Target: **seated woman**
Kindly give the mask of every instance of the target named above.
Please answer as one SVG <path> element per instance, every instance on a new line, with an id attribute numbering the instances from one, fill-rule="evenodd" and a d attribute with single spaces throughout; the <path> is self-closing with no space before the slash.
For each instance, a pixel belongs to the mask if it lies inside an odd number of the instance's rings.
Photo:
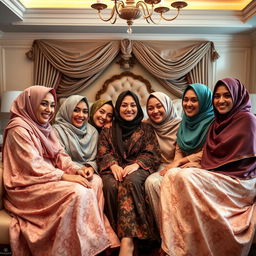
<path id="1" fill-rule="evenodd" d="M 160 171 L 160 175 L 164 176 L 167 171 L 172 168 L 177 167 L 181 167 L 183 168 L 191 166 L 196 167 L 200 167 L 200 165 L 202 154 L 202 148 L 205 142 L 209 127 L 213 120 L 214 116 L 213 109 L 211 101 L 212 97 L 212 93 L 209 88 L 204 85 L 199 83 L 189 85 L 183 93 L 182 102 L 183 111 L 184 113 L 177 134 L 177 143 L 176 145 L 174 161 L 167 165 Z"/>
<path id="2" fill-rule="evenodd" d="M 194 168 L 182 169 L 174 169 L 165 176 L 162 184 L 161 199 L 163 215 L 163 240 L 162 247 L 168 255 L 183 255 L 244 256 L 248 255 L 255 229 L 254 215 L 255 211 L 256 181 L 256 118 L 250 111 L 251 106 L 248 93 L 243 85 L 237 79 L 227 78 L 216 82 L 213 94 L 213 100 L 215 119 L 209 130 L 206 142 L 204 146 L 201 164 L 203 169 Z"/>
<path id="3" fill-rule="evenodd" d="M 174 158 L 175 153 L 176 139 L 176 134 L 180 124 L 181 120 L 178 116 L 172 102 L 171 98 L 165 94 L 161 92 L 155 92 L 151 93 L 147 101 L 147 113 L 149 118 L 148 122 L 152 125 L 160 146 L 161 154 L 161 164 L 159 170 L 163 169 L 165 165 L 172 162 Z M 160 192 L 161 182 L 163 178 L 157 171 L 149 176 L 146 180 L 145 185 L 146 192 L 149 198 L 149 201 L 153 210 L 154 216 L 159 228 L 160 204 Z"/>
<path id="4" fill-rule="evenodd" d="M 110 100 L 99 99 L 91 106 L 89 123 L 95 127 L 98 131 L 100 133 L 103 127 L 109 128 L 111 126 L 112 122 L 114 109 L 112 101 Z"/>
<path id="5" fill-rule="evenodd" d="M 53 117 L 56 103 L 56 97 L 54 89 L 41 86 L 33 86 L 28 88 L 21 93 L 14 102 L 11 109 L 11 118 L 6 128 L 5 133 L 3 156 L 4 171 L 3 176 L 6 193 L 4 199 L 4 205 L 13 218 L 10 227 L 10 239 L 12 251 L 12 255 L 92 255 L 96 255 L 108 247 L 110 243 L 98 205 L 96 195 L 87 178 L 87 170 L 73 162 L 60 145 L 54 131 L 49 123 Z"/>
<path id="6" fill-rule="evenodd" d="M 78 95 L 72 95 L 65 100 L 59 109 L 55 119 L 55 124 L 53 125 L 61 144 L 64 148 L 67 154 L 71 156 L 72 160 L 82 167 L 85 171 L 87 180 L 90 180 L 91 184 L 97 195 L 98 202 L 100 213 L 105 222 L 106 229 L 109 233 L 109 237 L 111 242 L 111 246 L 114 247 L 119 246 L 119 241 L 103 212 L 104 206 L 104 201 L 102 187 L 102 181 L 100 177 L 93 172 L 97 172 L 96 156 L 97 152 L 98 132 L 93 126 L 88 123 L 89 113 L 89 105 L 86 97 Z"/>
<path id="7" fill-rule="evenodd" d="M 118 97 L 115 108 L 115 117 L 112 127 L 107 129 L 103 129 L 100 135 L 99 140 L 97 159 L 99 169 L 103 182 L 103 189 L 106 202 L 105 209 L 106 214 L 109 219 L 112 226 L 117 232 L 121 241 L 120 256 L 133 256 L 134 244 L 133 238 L 144 239 L 151 239 L 153 235 L 152 224 L 152 219 L 149 213 L 145 200 L 144 183 L 149 174 L 156 170 L 160 163 L 160 151 L 154 131 L 150 125 L 142 122 L 143 116 L 143 112 L 136 95 L 130 91 L 124 91 Z"/>

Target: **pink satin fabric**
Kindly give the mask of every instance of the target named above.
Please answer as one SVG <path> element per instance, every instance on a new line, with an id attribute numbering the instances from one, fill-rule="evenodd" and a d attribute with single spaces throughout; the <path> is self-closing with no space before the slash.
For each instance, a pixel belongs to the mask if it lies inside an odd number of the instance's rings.
<path id="1" fill-rule="evenodd" d="M 197 255 L 204 256 L 208 255 L 217 256 L 247 256 L 253 239 L 255 226 L 255 214 L 256 178 L 248 180 L 240 180 L 229 176 L 200 169 L 194 168 L 183 169 L 179 168 L 175 168 L 169 170 L 164 177 L 161 188 L 161 226 L 162 248 L 168 255 L 174 256 Z"/>
<path id="2" fill-rule="evenodd" d="M 58 143 L 54 146 L 59 147 L 58 154 L 55 159 L 53 164 L 52 160 L 43 157 L 40 139 L 39 139 L 22 127 L 14 127 L 8 131 L 5 143 L 4 154 L 4 181 L 6 192 L 4 203 L 6 209 L 10 212 L 13 217 L 10 228 L 10 239 L 13 256 L 27 255 L 46 256 L 70 255 L 73 256 L 94 256 L 110 246 L 114 247 L 119 245 L 119 241 L 109 224 L 103 213 L 103 203 L 102 182 L 100 176 L 94 175 L 92 182 L 94 188 L 88 189 L 78 183 L 62 181 L 61 177 L 64 172 L 72 174 L 76 171 L 77 167 L 63 150 Z"/>

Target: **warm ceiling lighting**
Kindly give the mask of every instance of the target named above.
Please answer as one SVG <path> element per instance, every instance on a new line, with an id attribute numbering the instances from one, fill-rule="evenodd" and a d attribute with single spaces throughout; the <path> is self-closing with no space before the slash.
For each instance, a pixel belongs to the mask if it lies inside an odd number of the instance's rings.
<path id="1" fill-rule="evenodd" d="M 161 2 L 163 3 L 163 0 L 141 0 L 136 2 L 135 0 L 125 0 L 125 2 L 121 0 L 114 0 L 114 5 L 112 9 L 110 17 L 106 19 L 103 17 L 101 11 L 107 8 L 107 5 L 101 2 L 101 0 L 97 0 L 97 3 L 92 4 L 91 7 L 97 10 L 100 19 L 106 22 L 110 22 L 113 25 L 116 21 L 118 15 L 122 19 L 126 20 L 128 25 L 127 33 L 133 33 L 131 28 L 133 21 L 139 18 L 143 15 L 143 17 L 148 23 L 152 23 L 156 24 L 152 17 L 153 13 L 155 12 L 159 14 L 161 19 L 167 21 L 171 21 L 177 18 L 179 14 L 181 9 L 187 6 L 187 3 L 183 1 L 177 1 L 172 3 L 171 6 L 177 9 L 177 14 L 172 18 L 168 18 L 164 17 L 164 13 L 168 12 L 170 9 L 167 7 L 162 5 Z M 155 7 L 158 3 L 160 6 Z"/>

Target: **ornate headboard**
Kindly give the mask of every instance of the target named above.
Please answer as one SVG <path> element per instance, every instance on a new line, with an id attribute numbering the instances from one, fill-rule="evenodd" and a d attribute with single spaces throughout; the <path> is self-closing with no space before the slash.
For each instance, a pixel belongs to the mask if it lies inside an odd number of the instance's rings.
<path id="1" fill-rule="evenodd" d="M 112 100 L 114 104 L 115 103 L 117 98 L 120 93 L 126 90 L 130 90 L 134 92 L 138 97 L 142 106 L 145 107 L 147 100 L 148 97 L 151 92 L 153 92 L 150 82 L 142 77 L 142 76 L 129 72 L 124 72 L 120 74 L 112 76 L 111 78 L 105 81 L 102 87 L 97 93 L 95 97 L 96 100 L 100 99 L 100 98 Z"/>
<path id="2" fill-rule="evenodd" d="M 105 81 L 101 89 L 96 93 L 95 100 L 102 99 L 112 100 L 114 105 L 119 94 L 125 90 L 130 90 L 134 92 L 138 97 L 140 101 L 144 114 L 144 118 L 147 118 L 146 107 L 147 100 L 150 93 L 154 91 L 151 86 L 150 82 L 141 76 L 135 74 L 131 72 L 124 72 L 120 74 L 112 76 L 111 78 Z M 182 112 L 181 99 L 174 99 L 173 102 L 179 116 L 181 116 Z"/>

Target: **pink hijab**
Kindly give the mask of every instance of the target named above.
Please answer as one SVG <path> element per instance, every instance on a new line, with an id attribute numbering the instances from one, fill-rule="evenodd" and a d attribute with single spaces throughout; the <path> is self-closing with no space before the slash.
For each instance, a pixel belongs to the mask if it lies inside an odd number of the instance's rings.
<path id="1" fill-rule="evenodd" d="M 35 135 L 41 142 L 43 150 L 43 156 L 47 158 L 54 159 L 54 158 L 58 152 L 58 147 L 55 147 L 56 143 L 56 137 L 50 123 L 44 124 L 39 123 L 36 117 L 36 112 L 41 102 L 49 92 L 53 95 L 56 103 L 56 94 L 54 89 L 42 86 L 33 86 L 24 90 L 15 100 L 12 105 L 11 110 L 11 116 L 10 120 L 5 129 L 4 142 L 8 132 L 11 128 L 18 127 L 22 127 Z"/>

